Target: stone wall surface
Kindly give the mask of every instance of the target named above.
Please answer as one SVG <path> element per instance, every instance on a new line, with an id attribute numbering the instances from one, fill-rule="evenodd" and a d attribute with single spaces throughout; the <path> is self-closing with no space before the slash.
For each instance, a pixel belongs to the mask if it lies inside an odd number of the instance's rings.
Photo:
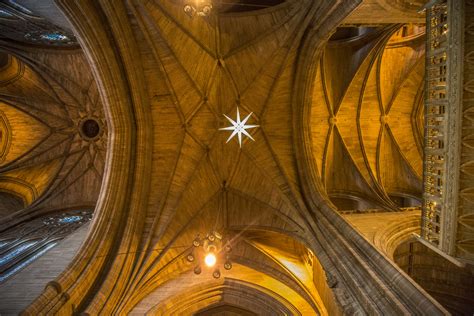
<path id="1" fill-rule="evenodd" d="M 88 232 L 89 224 L 85 224 L 68 237 L 58 243 L 59 244 L 15 275 L 2 284 L 0 284 L 0 316 L 13 315 L 17 315 L 31 303 L 43 290 L 48 282 L 54 280 L 69 264 L 84 240 Z"/>

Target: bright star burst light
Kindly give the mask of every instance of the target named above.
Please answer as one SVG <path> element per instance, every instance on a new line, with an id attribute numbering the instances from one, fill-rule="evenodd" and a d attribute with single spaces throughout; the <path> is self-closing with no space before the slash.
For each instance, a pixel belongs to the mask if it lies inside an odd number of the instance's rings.
<path id="1" fill-rule="evenodd" d="M 232 131 L 232 133 L 229 137 L 226 142 L 227 144 L 236 134 L 238 137 L 239 145 L 241 148 L 242 140 L 242 134 L 243 134 L 248 137 L 252 140 L 255 141 L 252 137 L 246 130 L 252 128 L 259 127 L 259 125 L 246 125 L 246 123 L 250 117 L 253 113 L 252 111 L 246 118 L 241 121 L 240 117 L 240 113 L 238 107 L 237 108 L 237 116 L 236 121 L 235 121 L 224 114 L 224 115 L 230 123 L 231 122 L 232 126 L 224 127 L 226 128 L 221 128 L 218 130 L 225 130 Z"/>
<path id="2" fill-rule="evenodd" d="M 215 255 L 212 253 L 208 253 L 205 257 L 205 264 L 209 267 L 213 267 L 215 265 L 217 260 Z"/>

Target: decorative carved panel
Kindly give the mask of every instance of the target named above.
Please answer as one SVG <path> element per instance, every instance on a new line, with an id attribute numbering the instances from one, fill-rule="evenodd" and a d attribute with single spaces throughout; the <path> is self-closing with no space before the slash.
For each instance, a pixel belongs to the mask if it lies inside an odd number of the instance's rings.
<path id="1" fill-rule="evenodd" d="M 422 237 L 446 254 L 467 262 L 474 262 L 474 109 L 474 61 L 474 1 L 436 1 L 427 11 L 428 39 L 427 45 L 426 114 L 424 181 L 424 197 L 422 231 Z"/>

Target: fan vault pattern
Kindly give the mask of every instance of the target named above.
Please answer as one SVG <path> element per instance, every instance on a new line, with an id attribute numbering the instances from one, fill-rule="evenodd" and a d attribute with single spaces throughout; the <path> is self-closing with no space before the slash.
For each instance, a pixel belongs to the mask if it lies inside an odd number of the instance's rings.
<path id="1" fill-rule="evenodd" d="M 355 37 L 330 41 L 321 59 L 313 92 L 312 122 L 313 141 L 318 169 L 328 194 L 334 203 L 341 209 L 353 209 L 376 208 L 395 209 L 400 206 L 408 206 L 421 198 L 422 158 L 422 117 L 424 58 L 423 34 L 420 27 L 412 26 L 409 29 L 405 27 L 394 34 L 396 29 L 367 29 L 366 32 Z"/>
<path id="2" fill-rule="evenodd" d="M 12 213 L 2 219 L 4 225 L 13 225 L 24 216 L 59 208 L 95 205 L 102 178 L 105 158 L 106 130 L 103 113 L 96 86 L 80 51 L 56 52 L 46 50 L 20 55 L 22 60 L 7 54 L 8 62 L 1 72 L 0 99 L 1 134 L 0 190 L 21 196 L 27 208 L 12 220 Z M 84 136 L 82 122 L 87 118 L 96 120 L 100 126 L 100 130 L 96 138 L 91 139 Z M 16 47 L 11 47 L 13 53 Z"/>

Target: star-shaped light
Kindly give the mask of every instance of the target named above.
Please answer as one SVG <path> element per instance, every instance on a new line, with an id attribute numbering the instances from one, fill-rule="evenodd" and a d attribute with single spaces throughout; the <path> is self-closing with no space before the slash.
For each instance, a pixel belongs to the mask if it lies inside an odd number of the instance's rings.
<path id="1" fill-rule="evenodd" d="M 240 115 L 238 107 L 237 108 L 237 117 L 236 121 L 235 121 L 224 114 L 228 121 L 232 123 L 232 126 L 226 127 L 224 128 L 220 128 L 220 130 L 226 130 L 233 131 L 229 138 L 228 138 L 226 143 L 228 143 L 236 134 L 238 137 L 239 145 L 241 148 L 242 138 L 242 134 L 246 135 L 248 137 L 254 141 L 255 141 L 252 137 L 246 130 L 260 126 L 258 125 L 246 125 L 246 123 L 250 117 L 253 113 L 252 111 L 247 117 L 241 121 L 240 119 Z"/>

